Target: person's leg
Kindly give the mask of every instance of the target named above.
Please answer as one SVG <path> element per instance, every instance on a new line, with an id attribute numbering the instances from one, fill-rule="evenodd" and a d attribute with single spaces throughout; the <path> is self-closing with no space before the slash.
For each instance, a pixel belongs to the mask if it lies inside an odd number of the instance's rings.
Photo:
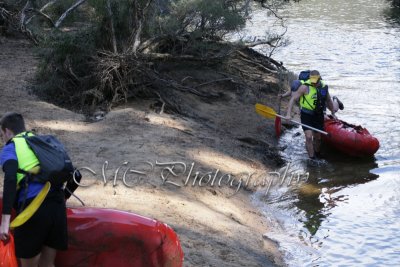
<path id="1" fill-rule="evenodd" d="M 57 251 L 55 249 L 45 246 L 44 246 L 40 254 L 32 258 L 26 259 L 21 258 L 19 259 L 21 263 L 21 267 L 55 267 L 54 263 L 56 256 Z"/>
<path id="2" fill-rule="evenodd" d="M 45 246 L 44 246 L 42 250 L 39 262 L 39 267 L 52 267 L 56 266 L 54 264 L 57 252 L 57 250 L 56 249 Z"/>
<path id="3" fill-rule="evenodd" d="M 322 137 L 321 133 L 314 131 L 313 132 L 313 140 L 314 152 L 315 157 L 320 158 L 321 156 L 320 152 L 321 148 Z M 313 121 L 313 127 L 319 130 L 324 130 L 324 115 L 322 114 L 323 115 L 318 115 L 314 116 Z"/>
<path id="4" fill-rule="evenodd" d="M 40 266 L 37 264 L 39 264 L 40 254 L 38 254 L 38 255 L 32 258 L 25 259 L 23 258 L 19 258 L 19 259 L 21 263 L 21 267 L 36 267 Z"/>
<path id="5" fill-rule="evenodd" d="M 309 128 L 302 126 L 303 131 L 304 131 L 306 142 L 306 149 L 308 154 L 310 158 L 314 158 L 314 151 L 312 138 L 313 138 L 312 134 L 312 130 L 309 129 Z M 300 115 L 301 123 L 311 126 L 313 122 L 313 118 L 314 119 L 312 115 L 303 112 L 302 111 Z"/>
<path id="6" fill-rule="evenodd" d="M 46 234 L 45 227 L 46 229 L 46 222 L 42 216 L 42 205 L 29 220 L 14 230 L 14 236 L 16 257 L 18 258 L 20 262 L 22 267 L 38 267 L 40 256 L 41 251 Z M 29 198 L 26 202 L 26 206 L 33 200 Z"/>
<path id="7" fill-rule="evenodd" d="M 52 223 L 48 226 L 47 231 L 47 237 L 42 248 L 40 260 L 39 267 L 54 267 L 55 260 L 56 256 L 58 250 L 66 250 L 68 245 L 67 219 L 65 202 L 64 199 L 64 193 L 61 191 L 56 192 L 56 190 L 52 192 L 53 194 L 51 200 L 48 200 L 47 205 L 47 212 L 51 215 L 52 219 Z"/>
<path id="8" fill-rule="evenodd" d="M 315 155 L 315 156 L 320 157 L 321 138 L 321 133 L 317 132 L 313 132 L 313 144 Z"/>
<path id="9" fill-rule="evenodd" d="M 313 138 L 313 135 L 311 130 L 304 130 L 306 141 L 306 149 L 308 154 L 310 158 L 314 158 L 315 154 L 314 156 Z"/>

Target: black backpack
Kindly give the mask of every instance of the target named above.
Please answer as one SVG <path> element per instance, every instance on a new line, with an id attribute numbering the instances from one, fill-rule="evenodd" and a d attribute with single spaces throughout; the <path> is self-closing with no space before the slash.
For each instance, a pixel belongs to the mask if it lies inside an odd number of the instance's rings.
<path id="1" fill-rule="evenodd" d="M 74 175 L 79 184 L 80 178 L 80 173 L 74 168 L 70 158 L 61 142 L 55 137 L 51 135 L 37 135 L 29 136 L 26 134 L 22 136 L 26 141 L 29 147 L 31 148 L 38 160 L 40 165 L 40 172 L 37 174 L 31 174 L 18 168 L 18 172 L 26 174 L 29 180 L 42 183 L 46 183 L 48 181 L 55 186 L 61 186 L 66 182 L 70 183 Z"/>
<path id="2" fill-rule="evenodd" d="M 299 73 L 298 80 L 306 81 L 308 80 L 310 76 L 310 72 L 312 71 L 309 70 L 306 70 L 302 71 Z"/>

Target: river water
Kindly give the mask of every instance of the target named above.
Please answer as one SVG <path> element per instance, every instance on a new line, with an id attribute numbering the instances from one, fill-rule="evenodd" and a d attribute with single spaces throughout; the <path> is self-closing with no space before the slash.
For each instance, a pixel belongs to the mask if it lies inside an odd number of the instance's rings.
<path id="1" fill-rule="evenodd" d="M 388 0 L 304 0 L 291 5 L 283 12 L 288 28 L 287 33 L 290 43 L 273 54 L 274 59 L 282 61 L 287 68 L 296 73 L 305 69 L 318 69 L 329 86 L 331 94 L 339 97 L 346 108 L 337 114 L 340 119 L 366 127 L 380 142 L 380 148 L 373 158 L 357 159 L 329 152 L 326 159 L 309 163 L 304 146 L 304 137 L 300 128 L 291 129 L 281 137 L 280 144 L 284 148 L 282 155 L 289 164 L 288 173 L 309 173 L 309 180 L 274 186 L 267 195 L 260 192 L 254 196 L 254 201 L 263 211 L 275 227 L 265 235 L 279 243 L 289 266 L 400 266 L 400 79 L 400 17 Z M 266 30 L 272 29 L 271 17 L 267 17 L 264 12 L 256 12 L 246 31 L 249 36 L 264 36 Z"/>

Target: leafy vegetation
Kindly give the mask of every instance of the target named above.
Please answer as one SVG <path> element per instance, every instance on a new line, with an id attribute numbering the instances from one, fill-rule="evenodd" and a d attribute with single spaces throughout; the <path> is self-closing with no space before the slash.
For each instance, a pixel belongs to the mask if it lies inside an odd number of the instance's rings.
<path id="1" fill-rule="evenodd" d="M 212 64 L 223 61 L 235 45 L 226 43 L 223 38 L 229 33 L 243 29 L 254 5 L 262 6 L 277 16 L 276 9 L 288 1 L 281 0 L 263 1 L 241 0 L 51 0 L 29 0 L 25 3 L 7 0 L 3 9 L 11 11 L 16 29 L 26 34 L 39 46 L 43 61 L 38 76 L 37 92 L 59 104 L 72 106 L 85 110 L 90 110 L 100 104 L 104 105 L 108 108 L 139 94 L 154 95 L 169 103 L 165 88 L 183 90 L 184 86 L 172 77 L 166 77 L 159 67 L 167 62 L 179 61 L 182 65 L 197 62 L 204 64 Z M 274 36 L 273 40 L 266 40 L 266 44 L 273 46 L 279 43 L 282 36 Z M 186 88 L 190 93 L 196 91 Z"/>

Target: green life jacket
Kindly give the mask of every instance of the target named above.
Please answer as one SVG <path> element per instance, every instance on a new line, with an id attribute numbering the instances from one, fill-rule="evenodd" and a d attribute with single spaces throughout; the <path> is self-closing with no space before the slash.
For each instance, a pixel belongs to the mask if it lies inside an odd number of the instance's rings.
<path id="1" fill-rule="evenodd" d="M 312 86 L 310 80 L 306 80 L 308 81 L 302 81 L 302 84 L 307 85 L 309 89 L 309 90 L 308 94 L 304 95 L 301 96 L 300 101 L 300 105 L 302 110 L 305 111 L 316 111 L 318 98 L 318 92 L 320 96 L 319 102 L 320 100 L 321 102 L 323 107 L 325 105 L 328 88 L 325 84 L 321 79 L 321 87 L 317 89 L 316 87 Z"/>
<path id="2" fill-rule="evenodd" d="M 16 154 L 18 161 L 18 169 L 20 169 L 34 174 L 38 173 L 40 169 L 39 166 L 39 161 L 32 150 L 31 150 L 26 141 L 22 136 L 23 135 L 28 134 L 28 136 L 33 136 L 33 134 L 29 132 L 28 133 L 24 132 L 15 136 L 12 140 L 14 142 L 15 146 Z M 17 187 L 21 181 L 25 176 L 25 174 L 17 172 Z"/>

